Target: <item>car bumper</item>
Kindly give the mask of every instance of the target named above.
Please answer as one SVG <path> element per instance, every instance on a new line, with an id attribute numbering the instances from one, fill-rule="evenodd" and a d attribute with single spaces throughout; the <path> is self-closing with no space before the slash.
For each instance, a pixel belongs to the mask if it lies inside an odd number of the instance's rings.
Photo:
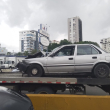
<path id="1" fill-rule="evenodd" d="M 17 69 L 21 71 L 19 72 L 26 72 L 27 68 L 29 65 L 25 64 L 21 62 L 16 65 L 16 67 L 19 68 Z"/>

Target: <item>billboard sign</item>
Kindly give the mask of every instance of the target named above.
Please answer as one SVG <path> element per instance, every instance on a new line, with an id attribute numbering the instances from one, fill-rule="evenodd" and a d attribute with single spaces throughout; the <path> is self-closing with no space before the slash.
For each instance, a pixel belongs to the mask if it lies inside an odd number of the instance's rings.
<path id="1" fill-rule="evenodd" d="M 45 36 L 44 38 L 43 36 L 39 38 L 39 43 L 40 41 L 41 45 L 45 46 L 49 46 L 49 41 Z"/>
<path id="2" fill-rule="evenodd" d="M 49 34 L 44 31 L 39 29 L 38 32 L 43 35 L 47 37 L 49 37 Z"/>
<path id="3" fill-rule="evenodd" d="M 40 30 L 47 32 L 48 32 L 47 29 L 48 29 L 47 26 L 43 25 L 45 24 L 40 24 Z"/>
<path id="4" fill-rule="evenodd" d="M 0 47 L 0 52 L 5 52 L 6 50 L 6 48 L 2 47 L 1 49 Z"/>
<path id="5" fill-rule="evenodd" d="M 7 51 L 5 47 L 1 47 L 0 50 L 0 54 L 7 54 Z"/>
<path id="6" fill-rule="evenodd" d="M 48 30 L 47 26 L 46 26 L 42 24 L 40 24 L 40 29 L 38 29 L 38 32 L 43 35 L 47 37 L 49 37 Z"/>

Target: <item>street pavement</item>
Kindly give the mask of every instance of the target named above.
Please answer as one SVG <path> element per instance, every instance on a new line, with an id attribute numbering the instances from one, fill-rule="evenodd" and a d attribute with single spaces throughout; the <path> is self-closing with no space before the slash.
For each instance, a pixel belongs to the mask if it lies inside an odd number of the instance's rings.
<path id="1" fill-rule="evenodd" d="M 86 95 L 109 95 L 109 93 L 107 93 L 101 89 L 97 87 L 93 87 L 85 85 L 86 87 Z M 57 94 L 70 94 L 68 89 L 64 92 L 58 91 Z"/>

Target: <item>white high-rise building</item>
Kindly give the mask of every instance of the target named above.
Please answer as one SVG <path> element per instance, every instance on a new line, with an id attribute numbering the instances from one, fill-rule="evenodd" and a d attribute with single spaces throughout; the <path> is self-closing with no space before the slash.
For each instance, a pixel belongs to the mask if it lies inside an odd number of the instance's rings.
<path id="1" fill-rule="evenodd" d="M 80 18 L 78 17 L 71 17 L 73 18 L 68 18 L 68 41 L 70 41 L 72 43 L 82 41 L 82 22 Z"/>
<path id="2" fill-rule="evenodd" d="M 41 51 L 45 50 L 43 49 L 48 50 L 49 42 L 49 38 L 50 34 L 49 36 L 47 29 L 48 30 L 47 26 L 46 26 L 42 24 L 40 24 L 40 29 L 37 30 L 39 31 L 34 30 L 30 30 L 22 31 L 19 32 L 19 51 L 22 52 L 28 51 L 30 54 L 32 50 L 36 49 L 38 51 L 36 52 Z"/>
<path id="3" fill-rule="evenodd" d="M 26 31 L 20 31 L 19 34 L 19 48 L 20 50 L 18 51 L 22 52 L 26 51 L 31 52 L 31 50 L 36 49 L 36 31 L 34 30 L 28 30 Z"/>
<path id="4" fill-rule="evenodd" d="M 104 49 L 105 51 L 110 53 L 110 38 L 104 38 L 103 40 L 102 38 L 100 42 L 102 46 L 103 51 Z"/>

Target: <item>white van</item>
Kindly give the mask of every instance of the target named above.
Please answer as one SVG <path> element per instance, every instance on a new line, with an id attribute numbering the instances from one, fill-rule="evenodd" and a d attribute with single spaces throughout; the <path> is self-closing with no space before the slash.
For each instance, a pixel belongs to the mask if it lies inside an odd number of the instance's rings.
<path id="1" fill-rule="evenodd" d="M 0 61 L 0 68 L 2 69 L 6 69 L 10 68 L 11 69 L 15 67 L 14 63 L 16 62 L 12 61 L 4 61 L 6 62 Z"/>

